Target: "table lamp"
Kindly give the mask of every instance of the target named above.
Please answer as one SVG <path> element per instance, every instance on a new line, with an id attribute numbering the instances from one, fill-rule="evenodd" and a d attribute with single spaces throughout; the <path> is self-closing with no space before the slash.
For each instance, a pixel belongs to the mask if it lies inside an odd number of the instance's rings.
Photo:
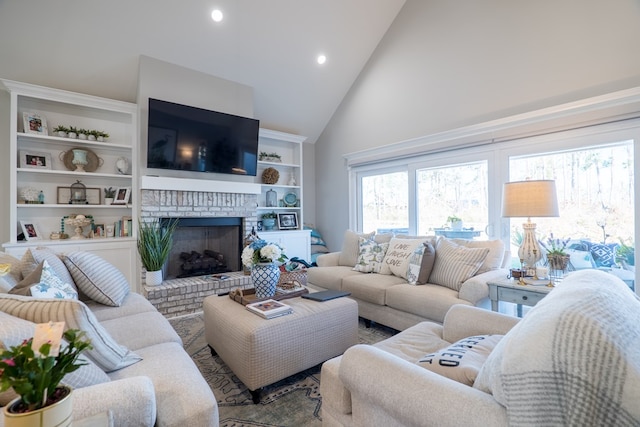
<path id="1" fill-rule="evenodd" d="M 526 180 L 524 181 L 509 182 L 504 184 L 502 204 L 502 217 L 525 217 L 529 219 L 523 225 L 524 233 L 522 243 L 518 250 L 519 258 L 523 264 L 523 268 L 534 269 L 536 264 L 542 257 L 541 248 L 535 234 L 536 224 L 531 222 L 531 217 L 559 217 L 555 180 Z"/>

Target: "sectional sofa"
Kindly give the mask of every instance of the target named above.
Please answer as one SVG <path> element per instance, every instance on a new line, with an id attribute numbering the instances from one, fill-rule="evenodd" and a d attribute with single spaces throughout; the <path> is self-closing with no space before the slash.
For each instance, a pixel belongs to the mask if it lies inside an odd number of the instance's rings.
<path id="1" fill-rule="evenodd" d="M 119 270 L 94 254 L 76 251 L 61 256 L 46 248 L 30 249 L 20 261 L 4 253 L 0 253 L 0 263 L 8 273 L 0 277 L 0 346 L 13 346 L 32 336 L 35 324 L 50 321 L 65 321 L 66 327 L 80 329 L 86 332 L 94 348 L 83 353 L 88 364 L 65 377 L 63 382 L 73 388 L 73 411 L 74 421 L 111 410 L 115 426 L 219 426 L 217 402 L 210 388 L 183 347 L 180 338 L 168 322 L 143 296 L 129 291 L 129 284 Z M 39 292 L 53 290 L 59 294 L 78 292 L 79 299 L 42 298 Z M 5 405 L 14 397 L 10 391 L 0 394 L 0 406 Z"/>
<path id="2" fill-rule="evenodd" d="M 358 304 L 360 317 L 399 330 L 403 330 L 426 320 L 441 324 L 448 310 L 455 304 L 488 307 L 489 290 L 487 281 L 506 278 L 511 261 L 509 252 L 501 240 L 476 241 L 430 236 L 415 236 L 384 234 L 360 234 L 346 230 L 341 251 L 320 255 L 317 259 L 318 266 L 308 269 L 308 286 L 316 290 L 334 289 L 348 291 Z"/>

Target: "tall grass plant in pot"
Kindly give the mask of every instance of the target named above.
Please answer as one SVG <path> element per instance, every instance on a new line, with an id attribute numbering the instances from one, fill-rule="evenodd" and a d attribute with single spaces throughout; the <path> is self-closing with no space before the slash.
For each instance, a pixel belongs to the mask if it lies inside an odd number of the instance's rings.
<path id="1" fill-rule="evenodd" d="M 138 251 L 140 255 L 142 264 L 146 270 L 146 284 L 149 286 L 156 286 L 163 282 L 162 269 L 168 258 L 172 245 L 173 239 L 173 235 L 178 224 L 178 220 L 171 221 L 165 226 L 161 225 L 158 219 L 150 222 L 139 221 L 139 225 L 137 245 Z"/>

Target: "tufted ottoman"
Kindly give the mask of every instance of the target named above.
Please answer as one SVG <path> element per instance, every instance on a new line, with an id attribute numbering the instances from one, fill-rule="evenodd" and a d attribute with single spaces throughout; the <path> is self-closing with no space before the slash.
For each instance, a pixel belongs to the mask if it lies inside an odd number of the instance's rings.
<path id="1" fill-rule="evenodd" d="M 213 354 L 217 353 L 251 392 L 254 404 L 260 401 L 260 388 L 312 367 L 341 354 L 347 349 L 358 343 L 358 314 L 357 303 L 353 300 L 345 297 L 323 302 L 319 302 L 303 299 L 299 297 L 283 300 L 294 309 L 292 314 L 267 320 L 246 310 L 244 306 L 232 300 L 227 296 L 213 295 L 205 298 L 203 304 L 206 340 Z"/>

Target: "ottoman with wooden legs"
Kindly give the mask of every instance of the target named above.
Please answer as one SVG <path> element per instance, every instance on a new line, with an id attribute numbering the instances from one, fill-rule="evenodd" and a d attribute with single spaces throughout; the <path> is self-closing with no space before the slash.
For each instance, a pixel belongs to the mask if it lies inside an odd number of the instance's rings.
<path id="1" fill-rule="evenodd" d="M 321 363 L 341 354 L 350 347 L 358 343 L 358 314 L 357 303 L 353 300 L 345 297 L 322 302 L 311 301 L 297 297 L 282 301 L 292 307 L 293 313 L 271 319 L 265 319 L 249 311 L 241 304 L 232 300 L 227 296 L 212 295 L 204 299 L 203 305 L 206 340 L 213 354 L 217 353 L 249 390 L 254 403 L 260 402 L 261 388 Z"/>

